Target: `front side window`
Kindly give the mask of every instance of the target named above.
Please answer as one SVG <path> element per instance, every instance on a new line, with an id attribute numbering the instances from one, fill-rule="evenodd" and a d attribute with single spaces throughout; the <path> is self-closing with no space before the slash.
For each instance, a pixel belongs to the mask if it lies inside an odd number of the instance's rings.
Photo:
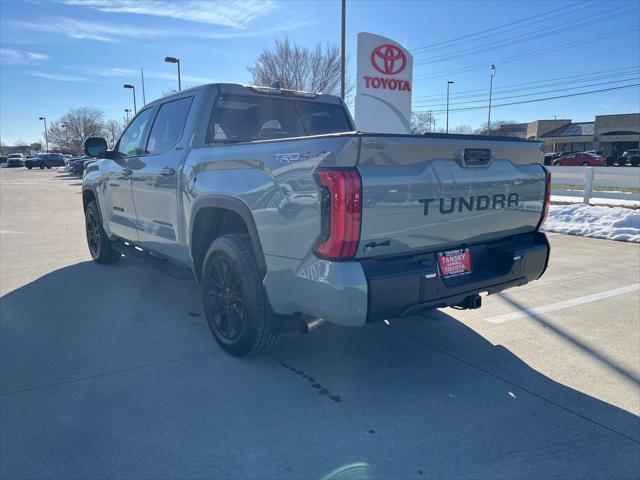
<path id="1" fill-rule="evenodd" d="M 192 101 L 192 97 L 188 97 L 166 103 L 161 106 L 152 127 L 147 144 L 146 153 L 153 154 L 161 153 L 165 152 L 175 145 L 181 137 L 184 129 Z"/>
<path id="2" fill-rule="evenodd" d="M 147 125 L 154 109 L 150 108 L 141 112 L 130 124 L 121 137 L 116 150 L 120 156 L 130 156 L 142 154 L 141 147 L 141 141 Z"/>
<path id="3" fill-rule="evenodd" d="M 342 106 L 323 102 L 262 96 L 224 95 L 218 98 L 210 119 L 205 143 L 235 143 L 269 139 L 298 137 L 303 136 L 350 131 L 352 127 Z"/>

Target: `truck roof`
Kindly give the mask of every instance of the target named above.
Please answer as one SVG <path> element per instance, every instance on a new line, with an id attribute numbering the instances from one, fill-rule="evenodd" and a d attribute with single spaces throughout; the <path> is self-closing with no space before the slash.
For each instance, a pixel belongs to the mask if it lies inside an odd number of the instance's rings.
<path id="1" fill-rule="evenodd" d="M 248 85 L 236 83 L 209 83 L 166 95 L 146 104 L 151 105 L 175 96 L 176 97 L 182 95 L 187 92 L 194 92 L 200 90 L 216 90 L 220 93 L 226 94 L 249 95 L 265 95 L 312 100 L 318 100 L 327 103 L 340 104 L 342 100 L 338 96 L 327 94 L 292 90 L 253 85 Z"/>

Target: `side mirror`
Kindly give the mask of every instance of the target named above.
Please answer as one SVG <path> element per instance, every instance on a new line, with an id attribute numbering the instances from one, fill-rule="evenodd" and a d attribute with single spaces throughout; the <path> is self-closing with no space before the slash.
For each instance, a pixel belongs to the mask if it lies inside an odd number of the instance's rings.
<path id="1" fill-rule="evenodd" d="M 87 138 L 84 144 L 84 150 L 86 155 L 93 157 L 105 157 L 107 152 L 107 143 L 105 139 L 100 137 L 91 137 Z"/>

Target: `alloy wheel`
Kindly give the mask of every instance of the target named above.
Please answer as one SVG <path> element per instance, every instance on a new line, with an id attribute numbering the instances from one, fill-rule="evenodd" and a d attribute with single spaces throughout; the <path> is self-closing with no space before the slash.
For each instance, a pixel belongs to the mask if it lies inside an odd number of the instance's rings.
<path id="1" fill-rule="evenodd" d="M 217 255 L 209 265 L 205 279 L 205 305 L 209 319 L 213 322 L 216 330 L 225 339 L 232 340 L 239 336 L 244 328 L 245 320 L 245 311 L 242 287 L 238 270 L 226 256 Z"/>

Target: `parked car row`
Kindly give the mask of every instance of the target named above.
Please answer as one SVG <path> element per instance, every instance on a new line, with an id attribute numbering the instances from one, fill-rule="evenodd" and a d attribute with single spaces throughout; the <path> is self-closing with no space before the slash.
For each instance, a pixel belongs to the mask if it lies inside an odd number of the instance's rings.
<path id="1" fill-rule="evenodd" d="M 83 175 L 86 164 L 90 162 L 95 160 L 95 158 L 84 155 L 79 157 L 74 157 L 68 160 L 67 165 L 67 170 L 70 174 L 81 176 Z"/>
<path id="2" fill-rule="evenodd" d="M 12 153 L 7 157 L 6 164 L 7 168 L 24 167 L 28 169 L 38 168 L 41 169 L 50 169 L 54 167 L 62 167 L 67 165 L 68 157 L 72 157 L 58 153 L 41 153 L 31 157 L 26 157 L 21 153 Z"/>
<path id="3" fill-rule="evenodd" d="M 583 152 L 552 152 L 544 154 L 544 165 L 561 166 L 626 166 L 624 165 L 636 166 L 640 165 L 640 149 L 631 149 L 626 151 L 620 156 L 608 156 L 602 151 L 598 150 L 594 150 Z"/>

